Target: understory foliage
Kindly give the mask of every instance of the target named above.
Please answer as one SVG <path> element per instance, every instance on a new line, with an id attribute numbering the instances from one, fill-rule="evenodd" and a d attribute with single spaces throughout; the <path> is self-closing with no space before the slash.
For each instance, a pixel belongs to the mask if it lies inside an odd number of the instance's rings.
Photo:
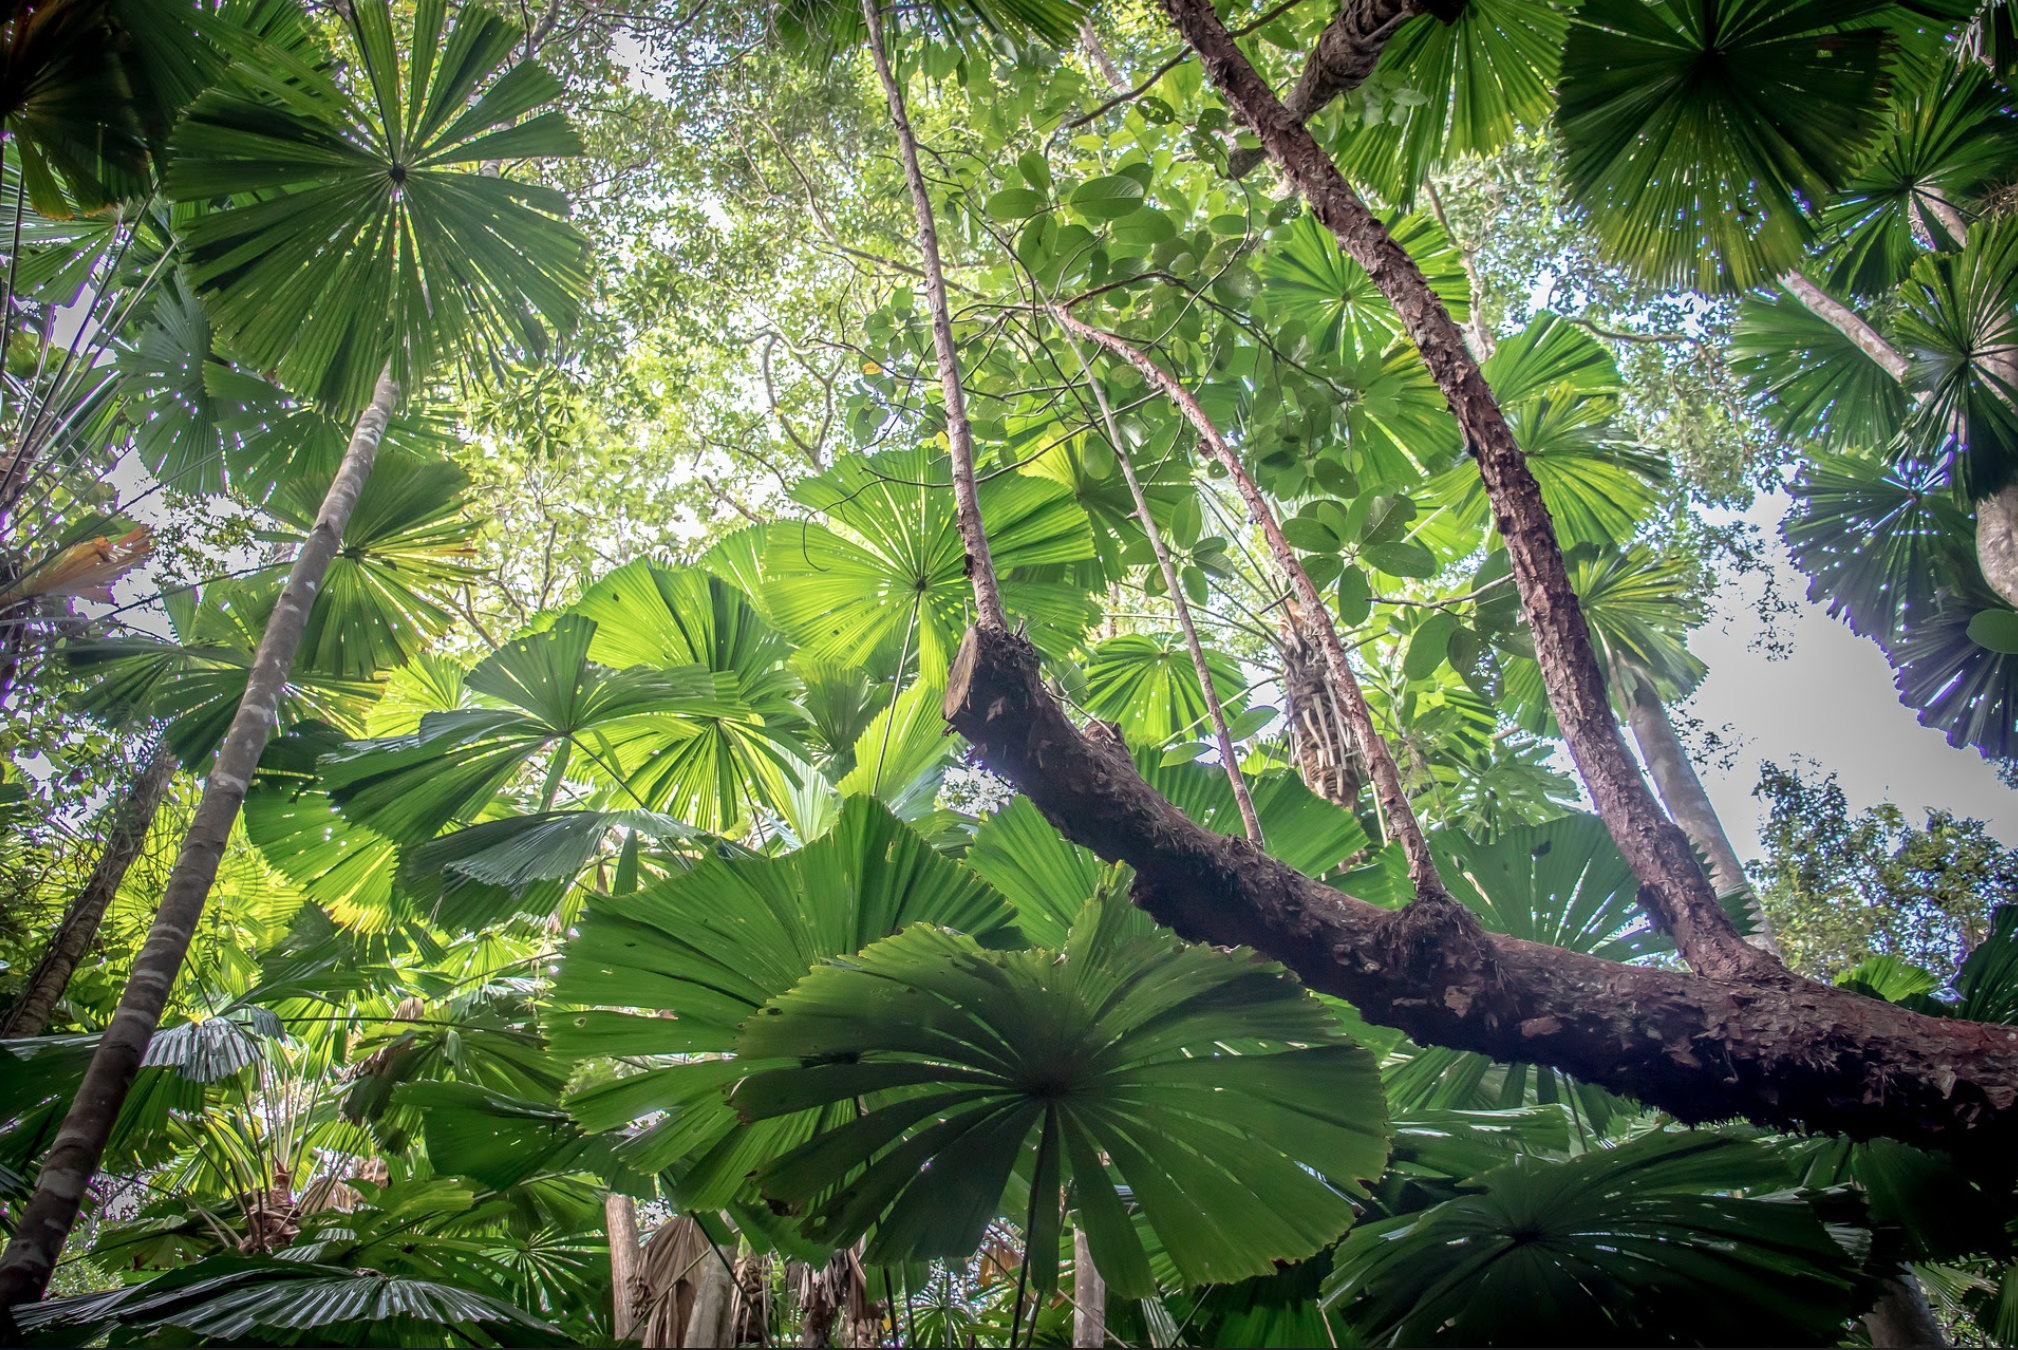
<path id="1" fill-rule="evenodd" d="M 1080 847 L 949 729 L 941 708 L 977 604 L 917 219 L 868 43 L 885 43 L 918 141 L 1001 604 L 1041 654 L 1047 686 L 1183 817 L 1387 910 L 1411 904 L 1410 862 L 1314 635 L 1333 626 L 1449 893 L 1484 929 L 1604 961 L 1682 969 L 1634 871 L 1572 777 L 1535 638 L 1476 458 L 1392 303 L 1269 167 L 1231 171 L 1254 145 L 1156 7 L 1017 0 L 898 7 L 873 26 L 853 7 L 243 1 L 59 0 L 6 10 L 1 85 L 0 708 L 0 1223 L 25 1244 L 24 1207 L 142 954 L 195 809 L 361 418 L 389 412 L 160 1025 L 120 1106 L 50 1295 L 12 1308 L 14 1331 L 45 1344 L 1899 1344 L 1877 1308 L 1924 1297 L 1947 1334 L 1974 1345 L 2018 1342 L 2018 1195 L 2009 1174 L 1893 1140 L 1680 1123 L 1552 1067 L 1416 1041 L 1301 983 L 1280 954 L 1186 942 L 1130 903 L 1133 873 Z M 1879 645 L 1919 718 L 1966 752 L 2018 760 L 2018 595 L 1996 586 L 1997 498 L 2018 478 L 2018 131 L 2008 86 L 2018 45 L 2004 0 L 1473 0 L 1402 15 L 1366 78 L 1306 121 L 1460 325 L 1542 494 L 1614 713 L 1715 875 L 1716 852 L 1652 736 L 1708 673 L 1687 643 L 1721 584 L 1771 546 L 1703 514 L 1786 489 L 1785 544 L 1815 599 Z M 2018 1025 L 2018 857 L 1971 819 L 1852 810 L 1835 781 L 1767 767 L 1765 857 L 1723 903 L 1797 973 L 1936 1017 Z M 1078 337 L 1061 313 L 1135 350 L 1196 397 L 1324 604 L 1309 614 L 1229 468 L 1138 365 Z M 1334 11 L 1301 2 L 1222 15 L 1272 84 L 1287 91 Z"/>

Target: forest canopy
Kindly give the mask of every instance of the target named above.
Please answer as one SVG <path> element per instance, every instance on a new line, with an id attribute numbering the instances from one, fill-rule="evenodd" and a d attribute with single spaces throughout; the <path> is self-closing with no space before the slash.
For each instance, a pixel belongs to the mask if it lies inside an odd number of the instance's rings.
<path id="1" fill-rule="evenodd" d="M 1893 673 L 1899 702 L 1952 748 L 2018 783 L 2018 20 L 2009 0 L 975 0 L 674 4 L 648 0 L 11 0 L 0 46 L 0 1331 L 10 1345 L 2011 1345 L 2018 1325 L 2018 855 L 1966 813 L 1856 807 L 1827 768 L 1764 766 L 1762 858 L 1706 791 L 1700 631 L 1740 584 L 1784 566 Z"/>

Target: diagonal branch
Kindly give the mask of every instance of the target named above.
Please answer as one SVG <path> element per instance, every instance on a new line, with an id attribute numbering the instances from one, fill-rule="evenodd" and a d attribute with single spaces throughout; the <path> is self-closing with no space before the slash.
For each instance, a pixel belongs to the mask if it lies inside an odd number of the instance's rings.
<path id="1" fill-rule="evenodd" d="M 1176 28 L 1199 52 L 1209 77 L 1348 255 L 1358 262 L 1393 306 L 1452 410 L 1483 478 L 1495 525 L 1505 541 L 1554 713 L 1595 805 L 1641 882 L 1643 902 L 1693 968 L 1720 978 L 1760 976 L 1783 969 L 1777 959 L 1744 941 L 1721 906 L 1684 833 L 1662 811 L 1624 743 L 1548 509 L 1507 423 L 1459 329 L 1412 259 L 1341 176 L 1335 164 L 1254 70 L 1206 0 L 1162 0 Z"/>
<path id="2" fill-rule="evenodd" d="M 1205 447 L 1226 469 L 1267 540 L 1301 607 L 1301 618 L 1324 652 L 1332 683 L 1369 771 L 1389 834 L 1401 843 L 1417 897 L 1448 897 L 1390 751 L 1376 727 L 1324 601 L 1282 533 L 1270 506 L 1236 454 L 1187 388 L 1132 344 L 1075 318 L 1062 307 L 1054 306 L 1051 313 L 1071 332 L 1087 338 L 1128 361 L 1176 404 L 1198 433 Z"/>
<path id="3" fill-rule="evenodd" d="M 1398 911 L 1380 908 L 1305 877 L 1251 846 L 1197 826 L 1143 782 L 1118 739 L 1074 729 L 1042 682 L 1037 651 L 1018 634 L 970 629 L 949 673 L 944 714 L 1069 839 L 1135 870 L 1134 900 L 1154 917 L 1191 940 L 1252 947 L 1284 963 L 1312 989 L 1350 1000 L 1368 1021 L 1399 1028 L 1421 1043 L 1477 1051 L 1501 1060 L 1543 1063 L 1696 1123 L 1742 1115 L 1771 1126 L 1811 1128 L 1955 1149 L 2002 1168 L 2018 1139 L 2018 1029 L 1920 1015 L 1880 1000 L 1793 977 L 1775 964 L 1756 980 L 1728 982 L 1604 960 L 1485 931 L 1471 912 L 1447 897 L 1419 900 Z"/>
<path id="4" fill-rule="evenodd" d="M 1297 82 L 1283 105 L 1298 125 L 1304 123 L 1338 97 L 1358 87 L 1372 74 L 1388 41 L 1411 18 L 1431 11 L 1425 0 L 1344 0 L 1339 12 L 1320 35 Z M 1236 149 L 1229 155 L 1228 174 L 1236 180 L 1243 177 L 1268 157 L 1266 148 Z M 1447 6 L 1454 16 L 1465 0 Z"/>

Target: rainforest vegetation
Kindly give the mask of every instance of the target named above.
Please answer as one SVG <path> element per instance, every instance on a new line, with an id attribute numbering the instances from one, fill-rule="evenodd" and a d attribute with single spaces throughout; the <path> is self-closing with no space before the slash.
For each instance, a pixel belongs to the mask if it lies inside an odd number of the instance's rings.
<path id="1" fill-rule="evenodd" d="M 2018 776 L 2018 8 L 2003 0 L 502 0 L 6 0 L 0 46 L 0 1340 L 36 1344 L 1119 1346 L 2018 1344 L 2018 857 L 1967 813 L 1855 807 L 1829 773 L 1856 738 L 1762 775 L 1762 857 L 1746 857 L 1704 790 L 1696 633 L 1728 590 L 1788 558 L 1934 736 Z M 1787 503 L 1776 531 L 1742 514 L 1761 495 Z"/>

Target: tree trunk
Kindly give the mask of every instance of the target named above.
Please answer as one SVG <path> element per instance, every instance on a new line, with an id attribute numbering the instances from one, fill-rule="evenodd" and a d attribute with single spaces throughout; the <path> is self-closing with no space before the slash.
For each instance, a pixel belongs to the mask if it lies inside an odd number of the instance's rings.
<path id="1" fill-rule="evenodd" d="M 1242 462 L 1188 389 L 1132 344 L 1056 311 L 1070 328 L 1126 360 L 1175 403 L 1196 430 L 1206 450 L 1227 470 L 1303 608 L 1303 617 L 1324 652 L 1336 692 L 1370 774 L 1389 836 L 1400 841 L 1416 895 L 1420 898 L 1448 898 L 1386 742 L 1379 733 L 1324 602 L 1279 527 L 1273 511 Z"/>
<path id="2" fill-rule="evenodd" d="M 65 915 L 44 956 L 30 973 L 25 987 L 0 1022 L 0 1038 L 41 1036 L 77 967 L 95 943 L 104 914 L 120 888 L 127 871 L 141 853 L 154 820 L 167 795 L 179 764 L 164 743 L 157 742 L 137 776 L 106 818 L 104 847 L 93 869 Z"/>
<path id="3" fill-rule="evenodd" d="M 1200 684 L 1214 734 L 1247 837 L 1259 847 L 1263 844 L 1262 828 L 1227 728 L 1223 707 L 1208 665 L 1179 576 L 1132 464 L 1127 445 L 1118 430 L 1107 396 L 1076 341 L 1071 345 L 1098 405 L 1107 435 L 1131 494 L 1137 516 L 1155 555 Z M 1087 328 L 1061 307 L 1053 306 L 1053 314 L 1069 331 L 1082 332 Z"/>
<path id="4" fill-rule="evenodd" d="M 1336 16 L 1321 33 L 1298 80 L 1283 104 L 1298 125 L 1306 122 L 1336 98 L 1357 87 L 1371 75 L 1387 42 L 1406 20 L 1428 11 L 1422 0 L 1345 0 Z M 1229 155 L 1228 174 L 1241 179 L 1269 156 L 1265 148 L 1236 149 Z"/>
<path id="5" fill-rule="evenodd" d="M 1090 1247 L 1083 1229 L 1074 1228 L 1073 1296 L 1074 1308 L 1072 1346 L 1077 1347 L 1102 1347 L 1106 1340 L 1106 1285 L 1095 1265 Z"/>
<path id="6" fill-rule="evenodd" d="M 1012 781 L 1067 838 L 1135 871 L 1133 900 L 1159 921 L 1194 941 L 1252 947 L 1292 969 L 1309 988 L 1344 998 L 1370 1022 L 1399 1028 L 1421 1043 L 1477 1051 L 1499 1060 L 1546 1064 L 1694 1123 L 1746 1116 L 1765 1125 L 1892 1137 L 1918 1146 L 1954 1149 L 1975 1165 L 2007 1176 L 2018 1145 L 2018 1029 L 1925 1016 L 1876 999 L 1796 977 L 1775 962 L 1756 979 L 1723 980 L 1605 960 L 1485 931 L 1471 911 L 1450 899 L 1422 899 L 1393 911 L 1350 897 L 1268 858 L 1246 841 L 1203 830 L 1147 786 L 1120 745 L 1076 731 L 1044 684 L 1035 648 L 1018 635 L 971 628 L 950 669 L 944 712 L 993 770 Z"/>
<path id="7" fill-rule="evenodd" d="M 694 1273 L 698 1285 L 691 1314 L 679 1343 L 686 1347 L 717 1347 L 733 1344 L 729 1334 L 733 1310 L 734 1282 L 730 1263 L 734 1258 L 734 1250 L 716 1245 Z"/>
<path id="8" fill-rule="evenodd" d="M 1633 699 L 1628 712 L 1629 724 L 1663 804 L 1709 861 L 1711 881 L 1720 895 L 1749 889 L 1748 878 L 1718 815 L 1675 732 L 1665 706 L 1649 680 L 1635 678 Z M 1755 931 L 1749 940 L 1778 955 L 1778 948 L 1764 914 L 1753 900 Z"/>
<path id="9" fill-rule="evenodd" d="M 1542 492 L 1460 331 L 1416 264 L 1344 180 L 1330 158 L 1261 80 L 1206 0 L 1162 0 L 1176 28 L 1200 54 L 1206 73 L 1330 232 L 1389 300 L 1451 408 L 1479 471 L 1518 586 L 1552 708 L 1596 808 L 1642 883 L 1641 900 L 1693 968 L 1723 979 L 1763 976 L 1781 968 L 1775 958 L 1741 939 L 1703 873 L 1684 832 L 1664 815 L 1625 744 Z"/>
<path id="10" fill-rule="evenodd" d="M 638 1315 L 637 1284 L 640 1266 L 640 1247 L 634 1198 L 614 1192 L 607 1192 L 605 1198 L 606 1223 L 610 1255 L 613 1299 L 612 1338 L 617 1341 L 635 1340 Z"/>
<path id="11" fill-rule="evenodd" d="M 1880 1299 L 1862 1319 L 1874 1349 L 1905 1348 L 1912 1350 L 1947 1350 L 1949 1342 L 1934 1314 L 1917 1279 L 1909 1266 L 1900 1262 L 1887 1278 Z"/>
<path id="12" fill-rule="evenodd" d="M 243 697 L 211 770 L 146 943 L 136 959 L 120 1003 L 95 1052 L 0 1266 L 0 1329 L 6 1329 L 5 1308 L 41 1297 L 77 1216 L 86 1187 L 98 1169 L 106 1144 L 175 984 L 253 774 L 275 726 L 278 708 L 310 611 L 374 461 L 399 392 L 388 368 L 380 377 L 371 403 L 361 415 L 314 524 L 304 541 L 257 648 Z"/>
<path id="13" fill-rule="evenodd" d="M 975 596 L 979 623 L 1006 630 L 1007 626 L 978 501 L 970 427 L 951 324 L 945 280 L 929 191 L 920 167 L 915 136 L 908 120 L 903 90 L 893 74 L 887 52 L 879 0 L 861 0 L 873 61 L 887 99 L 918 224 L 918 235 L 947 424 L 946 428 L 957 526 L 966 551 L 967 571 Z"/>

